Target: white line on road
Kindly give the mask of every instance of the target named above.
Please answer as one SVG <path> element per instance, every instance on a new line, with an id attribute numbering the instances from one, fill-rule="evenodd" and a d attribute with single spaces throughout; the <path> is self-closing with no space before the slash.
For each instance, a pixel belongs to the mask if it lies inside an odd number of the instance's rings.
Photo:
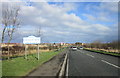
<path id="1" fill-rule="evenodd" d="M 89 56 L 94 58 L 94 56 L 89 54 L 86 54 Z"/>
<path id="2" fill-rule="evenodd" d="M 104 60 L 100 60 L 103 62 L 115 67 L 120 69 L 120 67 L 111 63 L 108 62 Z"/>
<path id="3" fill-rule="evenodd" d="M 81 53 L 83 53 L 82 51 Z"/>

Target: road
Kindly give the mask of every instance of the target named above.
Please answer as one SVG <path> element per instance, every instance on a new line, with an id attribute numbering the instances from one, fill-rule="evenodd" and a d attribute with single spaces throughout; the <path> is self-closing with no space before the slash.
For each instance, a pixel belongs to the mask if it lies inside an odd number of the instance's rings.
<path id="1" fill-rule="evenodd" d="M 70 50 L 68 53 L 68 64 L 67 75 L 70 76 L 119 76 L 120 64 L 119 65 L 120 59 L 117 57 L 116 57 L 108 55 L 101 54 L 88 51 L 83 50 L 79 50 L 75 51 Z"/>

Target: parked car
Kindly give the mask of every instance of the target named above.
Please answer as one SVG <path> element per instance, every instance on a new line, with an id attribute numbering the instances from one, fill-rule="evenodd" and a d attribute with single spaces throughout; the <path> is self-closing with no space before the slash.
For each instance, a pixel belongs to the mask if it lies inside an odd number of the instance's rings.
<path id="1" fill-rule="evenodd" d="M 84 48 L 82 46 L 77 49 L 83 50 L 82 49 Z"/>
<path id="2" fill-rule="evenodd" d="M 78 50 L 77 49 L 77 47 L 74 46 L 70 48 L 74 51 Z"/>

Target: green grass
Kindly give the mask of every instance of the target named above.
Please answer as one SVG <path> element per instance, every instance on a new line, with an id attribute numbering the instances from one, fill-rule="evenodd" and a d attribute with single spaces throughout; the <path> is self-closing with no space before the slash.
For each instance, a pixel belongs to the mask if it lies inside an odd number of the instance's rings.
<path id="1" fill-rule="evenodd" d="M 120 53 L 107 52 L 103 51 L 96 50 L 84 49 L 87 50 L 99 53 L 107 54 L 116 56 L 120 56 Z"/>
<path id="2" fill-rule="evenodd" d="M 63 49 L 57 52 L 48 52 L 40 53 L 40 59 L 38 60 L 34 57 L 38 56 L 36 54 L 28 55 L 28 60 L 24 59 L 24 57 L 21 57 L 15 58 L 11 60 L 6 60 L 2 61 L 2 75 L 5 76 L 24 76 L 34 69 L 39 66 L 43 63 L 47 61 L 54 56 L 63 51 Z"/>

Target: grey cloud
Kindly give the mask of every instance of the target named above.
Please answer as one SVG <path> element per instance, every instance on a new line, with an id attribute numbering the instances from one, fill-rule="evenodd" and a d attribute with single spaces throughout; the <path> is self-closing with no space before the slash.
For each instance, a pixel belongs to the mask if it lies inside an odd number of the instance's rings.
<path id="1" fill-rule="evenodd" d="M 21 28 L 19 28 L 17 32 L 14 35 L 14 40 L 11 42 L 17 42 L 17 39 L 20 42 L 22 42 L 22 38 L 26 36 L 32 35 L 36 35 L 37 29 L 41 26 L 43 33 L 43 42 L 63 42 L 63 41 L 67 42 L 84 41 L 91 41 L 97 39 L 101 39 L 106 40 L 103 38 L 107 35 L 111 35 L 109 33 L 111 32 L 112 34 L 111 28 L 108 27 L 104 25 L 100 24 L 94 24 L 88 23 L 77 16 L 73 13 L 74 14 L 68 14 L 66 13 L 70 10 L 76 9 L 74 8 L 69 8 L 70 6 L 73 7 L 73 3 L 72 5 L 67 4 L 66 3 L 64 7 L 62 7 L 50 5 L 47 3 L 33 3 L 33 6 L 29 6 L 21 5 L 21 7 L 20 18 L 22 22 L 21 23 Z M 19 38 L 18 36 L 19 34 Z M 95 39 L 92 39 L 93 38 Z"/>

